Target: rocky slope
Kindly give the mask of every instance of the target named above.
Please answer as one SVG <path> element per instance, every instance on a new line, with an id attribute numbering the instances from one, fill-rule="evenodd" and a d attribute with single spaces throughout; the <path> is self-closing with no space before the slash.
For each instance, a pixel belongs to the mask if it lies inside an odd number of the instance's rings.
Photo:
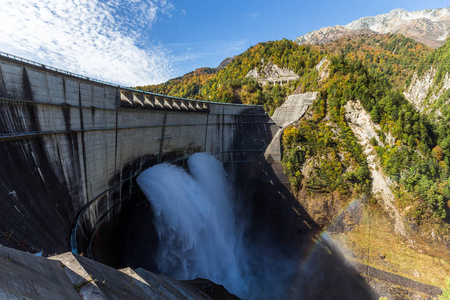
<path id="1" fill-rule="evenodd" d="M 449 70 L 450 62 L 450 41 L 449 41 L 428 56 L 427 59 L 421 62 L 411 78 L 410 83 L 407 87 L 404 92 L 405 97 L 414 105 L 416 109 L 427 114 L 432 116 L 434 118 L 443 116 L 448 118 L 449 112 L 448 108 L 450 83 L 450 74 Z"/>
<path id="2" fill-rule="evenodd" d="M 433 67 L 419 77 L 416 72 L 412 78 L 411 83 L 407 90 L 404 93 L 405 97 L 414 105 L 416 109 L 422 112 L 429 113 L 429 107 L 444 94 L 444 92 L 450 88 L 450 78 L 449 73 L 446 73 L 442 83 L 441 87 L 437 89 L 433 89 L 435 80 L 436 71 Z M 435 112 L 437 116 L 441 115 L 439 108 Z"/>
<path id="3" fill-rule="evenodd" d="M 232 56 L 234 57 L 228 57 L 223 60 L 215 70 L 218 71 L 225 69 L 236 57 L 237 56 Z"/>
<path id="4" fill-rule="evenodd" d="M 260 68 L 256 67 L 252 69 L 247 73 L 246 77 L 251 77 L 256 79 L 260 84 L 264 86 L 268 83 L 273 83 L 271 84 L 277 83 L 281 84 L 286 83 L 290 81 L 299 79 L 299 75 L 287 68 L 281 68 L 274 64 L 270 62 Z"/>
<path id="5" fill-rule="evenodd" d="M 359 142 L 363 147 L 367 160 L 372 179 L 372 192 L 373 196 L 377 197 L 387 213 L 388 213 L 394 224 L 394 230 L 405 237 L 406 233 L 403 218 L 400 213 L 395 204 L 395 197 L 391 190 L 389 181 L 383 173 L 378 156 L 369 141 L 373 138 L 377 139 L 377 143 L 382 144 L 375 130 L 381 130 L 380 126 L 373 123 L 369 114 L 364 109 L 359 101 L 348 101 L 345 107 L 345 118 L 349 121 L 349 125 Z"/>
<path id="6" fill-rule="evenodd" d="M 343 26 L 339 25 L 332 27 L 325 27 L 298 37 L 295 41 L 299 44 L 322 44 L 337 40 L 342 37 L 352 34 L 367 33 L 377 33 L 381 34 L 390 33 L 399 33 L 423 43 L 433 48 L 437 48 L 444 43 L 449 34 L 450 24 L 450 7 L 445 8 L 422 10 L 410 12 L 403 9 L 396 9 L 386 14 L 361 18 L 348 24 Z"/>

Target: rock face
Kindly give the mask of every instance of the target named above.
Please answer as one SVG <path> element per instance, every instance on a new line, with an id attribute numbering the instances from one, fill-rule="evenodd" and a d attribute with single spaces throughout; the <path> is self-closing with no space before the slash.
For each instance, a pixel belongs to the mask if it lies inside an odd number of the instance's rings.
<path id="1" fill-rule="evenodd" d="M 288 68 L 281 68 L 276 65 L 272 63 L 268 63 L 260 70 L 256 67 L 251 70 L 247 73 L 246 77 L 252 77 L 256 79 L 260 84 L 265 85 L 268 83 L 276 83 L 283 84 L 288 82 L 292 80 L 297 80 L 300 76 Z"/>
<path id="2" fill-rule="evenodd" d="M 117 270 L 90 259 L 73 254 L 69 252 L 48 258 L 39 257 L 31 254 L 2 246 L 0 246 L 0 299 L 89 299 L 93 300 L 116 299 L 156 299 L 160 300 L 173 299 L 183 299 L 198 300 L 213 299 L 199 289 L 195 285 L 178 281 L 164 275 L 158 275 L 140 268 L 134 270 L 130 268 Z M 208 291 L 217 299 L 239 299 L 231 294 L 222 287 L 208 281 L 210 287 Z"/>
<path id="3" fill-rule="evenodd" d="M 328 79 L 330 71 L 329 68 L 330 61 L 329 60 L 327 57 L 324 57 L 315 67 L 319 74 L 318 79 L 321 83 L 322 82 L 327 79 Z"/>
<path id="4" fill-rule="evenodd" d="M 215 70 L 218 72 L 219 71 L 225 69 L 228 65 L 229 64 L 234 60 L 236 56 L 232 56 L 234 57 L 228 57 L 223 60 Z"/>
<path id="5" fill-rule="evenodd" d="M 421 112 L 429 113 L 429 106 L 439 99 L 444 92 L 450 88 L 450 77 L 449 73 L 446 73 L 444 78 L 440 87 L 436 89 L 435 86 L 436 69 L 432 68 L 420 76 L 416 74 L 413 75 L 411 83 L 407 90 L 404 93 L 404 95 L 408 101 L 410 101 L 415 107 L 415 108 Z M 438 109 L 435 114 L 440 115 L 440 111 Z"/>
<path id="6" fill-rule="evenodd" d="M 449 35 L 450 21 L 450 7 L 445 8 L 421 10 L 417 11 L 409 12 L 403 9 L 396 9 L 386 14 L 361 18 L 348 24 L 343 26 L 339 25 L 332 27 L 325 27 L 298 37 L 295 41 L 299 44 L 322 44 L 334 41 L 344 36 L 352 34 L 369 33 L 377 33 L 381 34 L 390 33 L 399 33 L 423 43 L 433 48 L 437 48 L 443 45 L 446 39 Z"/>
<path id="7" fill-rule="evenodd" d="M 356 30 L 348 29 L 340 25 L 335 26 L 331 27 L 330 26 L 321 28 L 318 30 L 312 31 L 302 36 L 297 37 L 294 41 L 300 45 L 307 44 L 315 44 L 319 45 L 329 43 L 337 40 L 343 37 L 354 34 L 369 34 L 374 32 L 370 30 Z"/>
<path id="8" fill-rule="evenodd" d="M 380 200 L 380 202 L 393 221 L 395 231 L 404 236 L 406 235 L 405 227 L 403 219 L 399 211 L 395 205 L 395 197 L 390 188 L 390 184 L 382 172 L 382 169 L 378 157 L 370 143 L 371 138 L 375 137 L 380 144 L 380 141 L 376 132 L 377 126 L 372 121 L 369 114 L 364 109 L 359 101 L 348 101 L 345 107 L 345 116 L 348 121 L 350 127 L 364 149 L 372 179 L 372 194 Z"/>
<path id="9" fill-rule="evenodd" d="M 415 73 L 412 78 L 412 82 L 408 89 L 404 93 L 405 97 L 413 104 L 415 108 L 421 112 L 423 112 L 425 104 L 424 102 L 427 95 L 428 91 L 431 87 L 433 83 L 436 72 L 436 69 L 430 69 L 429 71 L 424 73 L 420 78 Z"/>

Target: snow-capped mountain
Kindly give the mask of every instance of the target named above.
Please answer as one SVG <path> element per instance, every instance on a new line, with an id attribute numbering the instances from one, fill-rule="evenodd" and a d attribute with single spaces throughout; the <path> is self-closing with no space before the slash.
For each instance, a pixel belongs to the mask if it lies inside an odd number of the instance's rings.
<path id="1" fill-rule="evenodd" d="M 338 39 L 344 36 L 357 33 L 378 33 L 382 34 L 389 33 L 399 33 L 423 43 L 433 48 L 437 48 L 442 45 L 450 34 L 450 7 L 445 8 L 421 10 L 410 12 L 403 9 L 396 9 L 386 14 L 375 16 L 371 16 L 362 18 L 343 26 L 339 25 L 332 27 L 325 27 L 298 37 L 295 41 L 299 44 L 324 44 Z"/>

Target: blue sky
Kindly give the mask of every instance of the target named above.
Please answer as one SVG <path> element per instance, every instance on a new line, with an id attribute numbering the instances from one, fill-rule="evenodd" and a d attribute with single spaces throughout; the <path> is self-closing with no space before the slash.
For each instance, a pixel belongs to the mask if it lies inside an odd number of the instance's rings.
<path id="1" fill-rule="evenodd" d="M 249 47 L 263 41 L 278 40 L 283 38 L 294 39 L 298 36 L 325 26 L 344 25 L 358 18 L 386 13 L 396 8 L 402 8 L 409 11 L 450 6 L 449 0 L 401 0 L 343 1 L 321 0 L 312 1 L 264 0 L 255 1 L 235 0 L 108 0 L 3 0 L 0 9 L 0 50 L 66 70 L 108 81 L 131 86 L 159 83 L 171 78 L 182 75 L 199 67 L 216 67 L 224 58 L 242 53 Z"/>

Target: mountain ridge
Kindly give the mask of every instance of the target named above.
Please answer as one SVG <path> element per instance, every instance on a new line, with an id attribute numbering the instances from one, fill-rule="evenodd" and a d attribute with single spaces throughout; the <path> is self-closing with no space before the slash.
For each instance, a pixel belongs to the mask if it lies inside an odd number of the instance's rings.
<path id="1" fill-rule="evenodd" d="M 301 36 L 297 37 L 294 41 L 299 44 L 323 44 L 334 41 L 348 35 L 364 33 L 377 33 L 381 34 L 392 33 L 399 33 L 411 38 L 435 49 L 443 45 L 449 35 L 450 25 L 450 6 L 445 8 L 420 10 L 409 12 L 404 9 L 394 9 L 388 13 L 375 16 L 367 16 L 351 22 L 345 25 L 338 25 L 331 27 L 324 27 Z"/>

